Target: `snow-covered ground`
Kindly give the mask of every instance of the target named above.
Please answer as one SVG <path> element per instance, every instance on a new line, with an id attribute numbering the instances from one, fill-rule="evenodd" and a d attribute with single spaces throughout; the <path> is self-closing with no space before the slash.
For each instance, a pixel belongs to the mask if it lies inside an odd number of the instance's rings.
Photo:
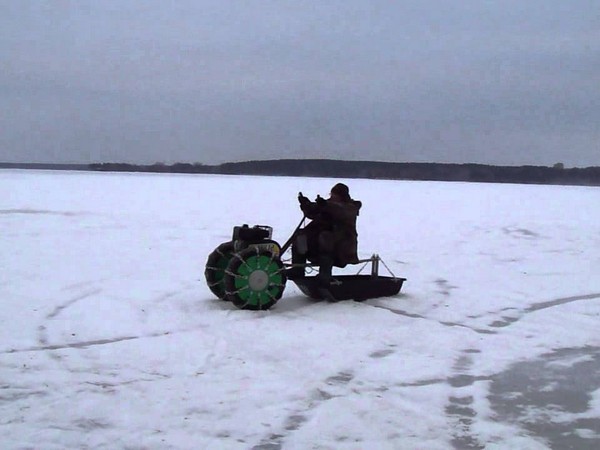
<path id="1" fill-rule="evenodd" d="M 0 171 L 0 440 L 2 449 L 418 449 L 481 448 L 491 449 L 600 448 L 600 188 L 358 180 L 346 180 L 354 197 L 364 202 L 359 221 L 359 255 L 366 257 L 377 251 L 395 274 L 408 279 L 398 297 L 363 302 L 317 303 L 303 296 L 293 283 L 289 283 L 282 299 L 271 311 L 247 312 L 212 297 L 202 276 L 207 255 L 230 236 L 232 227 L 243 223 L 273 225 L 277 241 L 284 242 L 301 219 L 296 199 L 298 190 L 310 197 L 327 193 L 336 180 L 322 179 L 21 171 Z"/>

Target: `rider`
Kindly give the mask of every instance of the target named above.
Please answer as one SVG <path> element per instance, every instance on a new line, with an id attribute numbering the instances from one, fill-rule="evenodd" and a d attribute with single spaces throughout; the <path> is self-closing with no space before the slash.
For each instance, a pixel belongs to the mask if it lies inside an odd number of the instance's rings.
<path id="1" fill-rule="evenodd" d="M 299 232 L 292 248 L 292 264 L 304 264 L 308 260 L 319 265 L 319 279 L 325 283 L 329 283 L 333 266 L 344 267 L 348 264 L 358 262 L 356 222 L 362 203 L 350 197 L 348 186 L 342 183 L 337 183 L 331 190 L 329 199 L 324 199 L 318 196 L 314 203 L 301 193 L 297 196 L 304 215 L 312 221 Z M 301 270 L 292 270 L 290 278 L 304 275 L 304 267 L 297 267 Z"/>

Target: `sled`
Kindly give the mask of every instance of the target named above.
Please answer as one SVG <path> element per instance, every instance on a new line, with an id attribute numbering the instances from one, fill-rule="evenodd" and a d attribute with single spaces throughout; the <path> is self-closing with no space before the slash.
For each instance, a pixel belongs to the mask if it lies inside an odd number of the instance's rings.
<path id="1" fill-rule="evenodd" d="M 304 277 L 296 278 L 292 280 L 304 294 L 313 299 L 323 299 L 333 301 L 351 300 L 362 301 L 373 298 L 395 296 L 400 292 L 405 278 L 390 276 L 353 274 L 355 275 L 337 275 L 333 276 L 330 282 L 324 286 L 320 279 L 316 276 Z M 366 260 L 374 263 L 377 259 Z M 371 258 L 379 258 L 376 254 Z"/>
<path id="2" fill-rule="evenodd" d="M 233 227 L 232 239 L 219 245 L 208 257 L 205 268 L 205 276 L 208 287 L 219 298 L 231 302 L 240 309 L 257 310 L 269 309 L 281 299 L 288 281 L 294 282 L 303 293 L 312 299 L 334 301 L 351 300 L 362 301 L 373 298 L 394 296 L 399 293 L 406 279 L 395 276 L 376 253 L 369 259 L 360 260 L 351 265 L 361 266 L 355 275 L 332 275 L 331 279 L 324 283 L 319 277 L 306 275 L 307 270 L 318 268 L 316 264 L 294 264 L 283 261 L 282 257 L 292 244 L 300 225 L 283 246 L 272 239 L 272 227 L 261 225 L 250 226 L 243 225 Z M 384 265 L 390 275 L 385 277 L 379 274 L 380 265 Z M 370 273 L 361 274 L 362 270 L 370 263 Z M 298 267 L 302 270 L 298 276 Z"/>

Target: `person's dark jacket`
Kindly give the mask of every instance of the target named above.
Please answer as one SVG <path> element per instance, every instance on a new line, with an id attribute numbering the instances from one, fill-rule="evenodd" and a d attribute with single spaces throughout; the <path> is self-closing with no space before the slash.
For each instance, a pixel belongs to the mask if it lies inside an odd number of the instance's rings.
<path id="1" fill-rule="evenodd" d="M 323 231 L 331 231 L 333 238 L 333 248 L 334 266 L 343 267 L 350 263 L 355 263 L 358 261 L 357 250 L 357 236 L 356 223 L 362 203 L 356 200 L 339 201 L 318 197 L 316 201 L 312 202 L 305 197 L 300 198 L 300 206 L 306 217 L 313 220 L 304 228 L 308 234 L 317 235 Z"/>

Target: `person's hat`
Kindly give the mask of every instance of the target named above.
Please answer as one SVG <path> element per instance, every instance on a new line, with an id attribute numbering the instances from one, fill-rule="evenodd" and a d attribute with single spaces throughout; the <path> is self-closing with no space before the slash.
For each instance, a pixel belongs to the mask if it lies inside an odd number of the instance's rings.
<path id="1" fill-rule="evenodd" d="M 338 183 L 331 189 L 331 193 L 336 195 L 345 200 L 349 200 L 350 198 L 349 190 L 348 186 L 342 183 Z"/>

